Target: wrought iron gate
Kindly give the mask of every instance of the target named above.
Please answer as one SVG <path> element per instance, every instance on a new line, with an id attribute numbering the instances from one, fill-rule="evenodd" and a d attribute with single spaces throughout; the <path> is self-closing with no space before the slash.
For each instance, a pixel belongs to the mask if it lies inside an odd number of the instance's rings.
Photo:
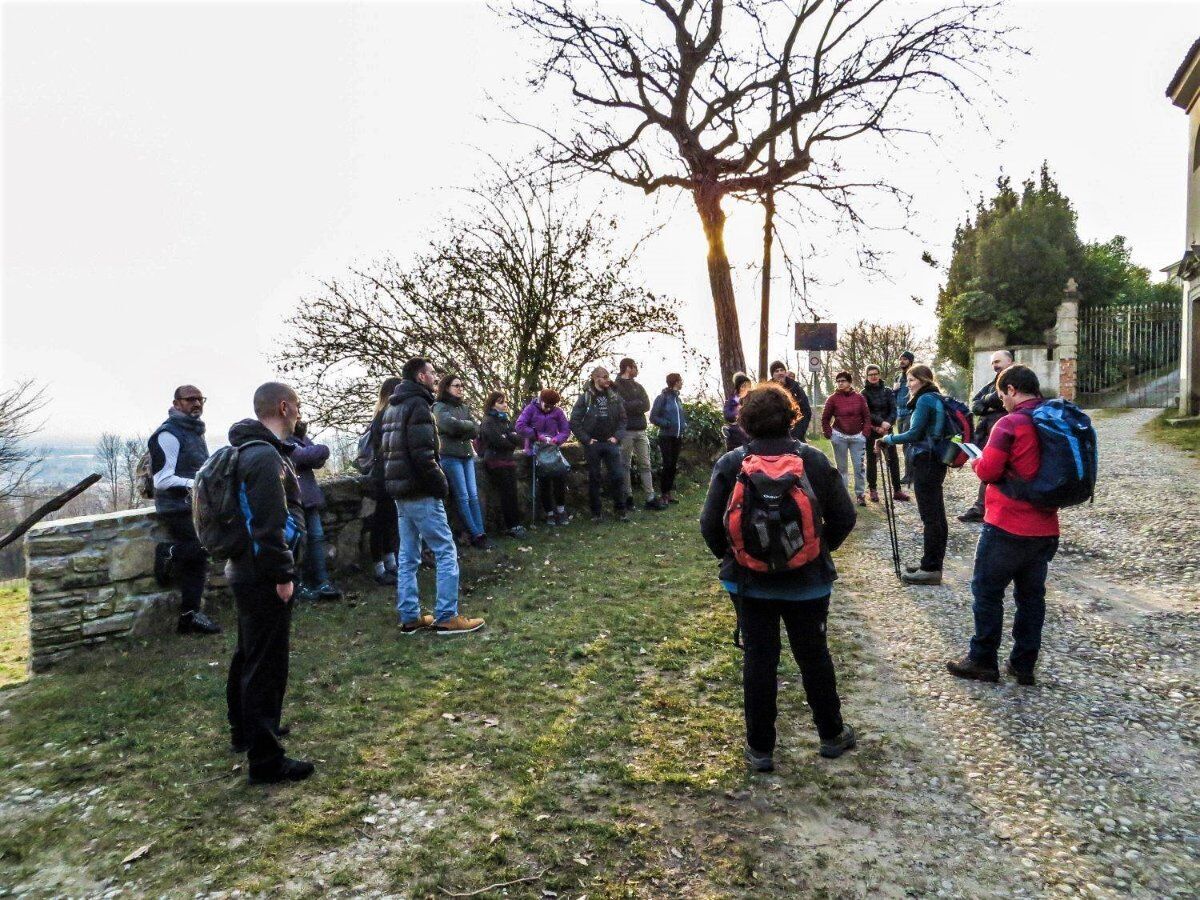
<path id="1" fill-rule="evenodd" d="M 1132 305 L 1083 307 L 1080 311 L 1077 391 L 1079 402 L 1086 407 L 1167 407 L 1178 395 L 1181 330 L 1181 302 L 1156 302 Z"/>

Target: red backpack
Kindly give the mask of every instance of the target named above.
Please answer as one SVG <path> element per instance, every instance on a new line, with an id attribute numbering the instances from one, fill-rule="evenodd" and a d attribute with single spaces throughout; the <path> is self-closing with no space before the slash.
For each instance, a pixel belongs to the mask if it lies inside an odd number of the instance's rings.
<path id="1" fill-rule="evenodd" d="M 762 456 L 746 454 L 725 510 L 724 523 L 735 561 L 740 565 L 755 572 L 772 573 L 795 570 L 815 560 L 820 552 L 821 521 L 819 505 L 805 472 L 804 462 L 797 452 L 778 456 Z"/>

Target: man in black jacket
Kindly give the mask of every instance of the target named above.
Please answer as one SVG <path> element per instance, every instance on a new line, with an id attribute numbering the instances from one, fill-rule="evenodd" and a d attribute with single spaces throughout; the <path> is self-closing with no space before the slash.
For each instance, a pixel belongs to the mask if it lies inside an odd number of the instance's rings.
<path id="1" fill-rule="evenodd" d="M 613 388 L 610 373 L 604 367 L 596 367 L 592 372 L 569 417 L 571 430 L 584 449 L 588 475 L 589 499 L 593 522 L 602 518 L 602 464 L 607 470 L 607 481 L 614 505 L 615 514 L 619 520 L 626 522 L 629 518 L 622 486 L 620 445 L 626 431 L 626 414 L 623 399 Z"/>
<path id="2" fill-rule="evenodd" d="M 437 375 L 432 363 L 418 356 L 405 363 L 400 382 L 383 417 L 381 449 L 385 488 L 396 503 L 400 541 L 397 574 L 397 608 L 402 636 L 430 630 L 439 635 L 455 635 L 477 631 L 485 625 L 484 619 L 466 617 L 459 613 L 459 568 L 456 547 L 443 504 L 449 493 L 448 482 L 439 464 L 438 432 L 431 412 Z M 418 580 L 422 541 L 429 546 L 436 560 L 436 602 L 434 615 L 421 614 Z"/>
<path id="3" fill-rule="evenodd" d="M 975 445 L 982 449 L 986 444 L 992 428 L 1006 413 L 1000 397 L 995 388 L 995 378 L 985 384 L 972 398 L 971 412 L 976 417 L 973 436 Z M 981 481 L 975 503 L 962 514 L 957 517 L 959 521 L 966 523 L 983 521 L 985 509 L 984 497 L 986 484 Z M 1014 357 L 1010 351 L 1003 349 L 995 352 L 992 356 L 990 362 L 993 372 L 997 375 L 1014 362 Z"/>
<path id="4" fill-rule="evenodd" d="M 286 757 L 280 738 L 288 732 L 279 723 L 288 680 L 290 619 L 299 552 L 305 538 L 303 509 L 296 474 L 288 458 L 293 448 L 288 442 L 300 417 L 299 401 L 294 391 L 285 384 L 270 382 L 258 387 L 253 398 L 255 418 L 234 423 L 229 432 L 230 445 L 239 449 L 237 468 L 239 499 L 249 537 L 241 552 L 230 558 L 225 569 L 237 606 L 238 636 L 227 683 L 227 704 L 233 749 L 246 753 L 251 784 L 306 780 L 315 770 L 311 763 Z"/>
<path id="5" fill-rule="evenodd" d="M 192 519 L 192 488 L 196 474 L 209 456 L 202 417 L 206 398 L 193 384 L 176 387 L 168 417 L 151 435 L 148 442 L 157 518 L 172 539 L 156 544 L 154 573 L 159 584 L 165 587 L 177 579 L 181 594 L 181 611 L 177 629 L 180 634 L 220 634 L 222 629 L 204 613 L 201 607 L 208 567 L 209 557 L 198 539 Z"/>
<path id="6" fill-rule="evenodd" d="M 807 393 L 797 380 L 789 374 L 784 362 L 776 360 L 770 364 L 769 369 L 770 379 L 784 388 L 795 402 L 799 410 L 799 417 L 791 431 L 791 437 L 802 442 L 806 442 L 806 436 L 813 415 L 811 405 Z"/>
<path id="7" fill-rule="evenodd" d="M 701 533 L 710 551 L 721 561 L 720 580 L 733 599 L 744 644 L 743 675 L 747 762 L 758 771 L 772 771 L 776 732 L 777 671 L 780 653 L 780 620 L 785 625 L 820 739 L 820 755 L 833 759 L 856 745 L 855 731 L 843 722 L 833 663 L 827 644 L 825 631 L 832 585 L 838 576 L 831 555 L 851 532 L 857 519 L 855 510 L 839 474 L 823 453 L 788 437 L 798 411 L 789 395 L 776 383 L 757 387 L 742 399 L 738 421 L 751 439 L 747 445 L 727 453 L 717 461 L 700 521 Z M 725 522 L 726 510 L 744 460 L 750 455 L 779 458 L 787 454 L 798 454 L 822 520 L 819 555 L 799 568 L 773 573 L 761 572 L 739 565 L 733 554 Z"/>

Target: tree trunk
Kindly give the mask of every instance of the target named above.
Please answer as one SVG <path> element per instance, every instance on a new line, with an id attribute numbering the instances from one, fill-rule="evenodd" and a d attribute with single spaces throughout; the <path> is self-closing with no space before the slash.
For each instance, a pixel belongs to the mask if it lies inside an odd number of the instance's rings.
<path id="1" fill-rule="evenodd" d="M 764 219 L 763 253 L 758 360 L 759 380 L 766 380 L 768 376 L 767 368 L 768 364 L 769 322 L 773 233 L 773 222 L 775 210 L 774 191 L 769 189 L 764 199 L 765 214 Z"/>
<path id="2" fill-rule="evenodd" d="M 714 185 L 702 185 L 694 190 L 694 198 L 708 244 L 707 262 L 717 330 L 719 361 L 723 387 L 727 391 L 731 390 L 733 374 L 745 370 L 746 366 L 730 268 L 724 242 L 725 215 L 721 207 L 721 191 Z"/>

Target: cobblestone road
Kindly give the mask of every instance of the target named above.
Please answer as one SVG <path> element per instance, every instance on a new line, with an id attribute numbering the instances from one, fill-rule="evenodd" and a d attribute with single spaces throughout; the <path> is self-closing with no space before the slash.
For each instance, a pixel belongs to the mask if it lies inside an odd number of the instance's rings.
<path id="1" fill-rule="evenodd" d="M 1102 484 L 1094 506 L 1064 512 L 1063 549 L 1051 569 L 1048 612 L 1038 686 L 1024 689 L 1007 680 L 999 686 L 954 680 L 944 671 L 944 660 L 963 653 L 972 630 L 969 578 L 977 527 L 951 521 L 951 543 L 944 587 L 899 589 L 890 573 L 878 575 L 889 553 L 881 515 L 866 515 L 860 540 L 839 562 L 854 617 L 866 626 L 868 650 L 899 685 L 901 709 L 868 709 L 867 716 L 925 742 L 928 752 L 941 754 L 972 808 L 960 822 L 961 841 L 971 844 L 990 834 L 995 851 L 1012 861 L 1009 875 L 975 886 L 985 894 L 1006 895 L 1185 897 L 1200 893 L 1200 771 L 1197 663 L 1200 633 L 1200 588 L 1195 577 L 1200 557 L 1200 466 L 1178 451 L 1147 442 L 1138 432 L 1154 411 L 1138 411 L 1099 419 Z M 969 506 L 977 482 L 965 469 L 947 479 L 947 504 L 952 514 Z M 920 525 L 912 504 L 901 504 L 900 531 L 907 563 L 916 559 Z M 930 801 L 943 792 L 934 780 Z"/>

